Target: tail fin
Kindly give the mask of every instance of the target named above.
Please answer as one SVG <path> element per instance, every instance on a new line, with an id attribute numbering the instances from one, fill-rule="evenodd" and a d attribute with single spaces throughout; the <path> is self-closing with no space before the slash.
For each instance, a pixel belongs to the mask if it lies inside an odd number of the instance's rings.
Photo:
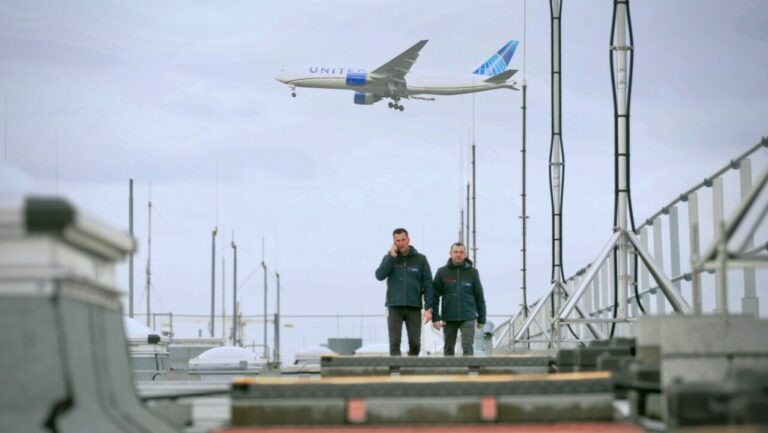
<path id="1" fill-rule="evenodd" d="M 511 40 L 498 51 L 492 55 L 489 59 L 476 69 L 473 73 L 488 76 L 494 76 L 506 70 L 518 46 L 519 42 L 515 40 Z"/>

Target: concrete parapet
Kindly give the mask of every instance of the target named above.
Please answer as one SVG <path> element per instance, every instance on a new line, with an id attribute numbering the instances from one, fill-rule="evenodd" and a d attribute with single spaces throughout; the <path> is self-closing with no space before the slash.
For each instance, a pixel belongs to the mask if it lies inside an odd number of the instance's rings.
<path id="1" fill-rule="evenodd" d="M 4 347 L 0 362 L 0 431 L 40 433 L 55 431 L 60 433 L 96 431 L 104 433 L 142 432 L 169 433 L 176 431 L 147 410 L 137 399 L 129 367 L 118 291 L 113 287 L 115 262 L 133 249 L 133 241 L 126 235 L 78 214 L 67 202 L 59 199 L 28 199 L 23 208 L 0 209 L 0 326 L 13 332 L 0 333 L 0 347 Z"/>

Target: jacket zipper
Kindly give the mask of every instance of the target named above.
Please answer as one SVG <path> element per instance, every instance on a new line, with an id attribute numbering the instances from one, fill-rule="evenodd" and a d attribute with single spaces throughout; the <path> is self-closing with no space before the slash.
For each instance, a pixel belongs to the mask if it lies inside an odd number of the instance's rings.
<path id="1" fill-rule="evenodd" d="M 457 268 L 457 274 L 456 283 L 457 291 L 456 289 L 457 297 L 457 304 L 458 316 L 458 320 L 461 321 L 462 314 L 461 307 L 461 291 L 460 272 L 460 268 Z"/>
<path id="2" fill-rule="evenodd" d="M 403 264 L 403 301 L 406 306 L 407 304 L 407 277 L 408 273 L 407 264 L 407 257 L 404 257 Z"/>

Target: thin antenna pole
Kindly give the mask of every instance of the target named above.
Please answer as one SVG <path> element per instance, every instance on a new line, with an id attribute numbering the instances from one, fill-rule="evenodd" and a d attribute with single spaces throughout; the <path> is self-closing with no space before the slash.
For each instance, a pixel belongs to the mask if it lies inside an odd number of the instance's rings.
<path id="1" fill-rule="evenodd" d="M 7 134 L 7 116 L 8 112 L 7 105 L 7 95 L 5 95 L 4 100 L 4 161 L 8 161 L 8 155 Z"/>
<path id="2" fill-rule="evenodd" d="M 55 195 L 58 196 L 59 194 L 59 160 L 59 134 L 57 129 L 55 136 L 55 161 L 54 165 L 55 173 Z"/>
<path id="3" fill-rule="evenodd" d="M 148 203 L 148 229 L 147 252 L 146 279 L 146 315 L 147 313 L 146 322 L 147 326 L 150 327 L 150 314 L 151 310 L 150 305 L 151 279 L 151 228 L 152 212 L 151 189 L 151 184 L 150 187 L 150 199 Z"/>
<path id="4" fill-rule="evenodd" d="M 232 237 L 231 246 L 233 250 L 233 295 L 232 338 L 232 345 L 235 346 L 237 345 L 237 329 L 238 325 L 237 323 L 238 319 L 237 302 L 237 290 L 238 286 L 237 281 L 237 247 L 234 239 L 234 231 L 232 231 Z"/>
<path id="5" fill-rule="evenodd" d="M 221 277 L 221 300 L 222 318 L 222 322 L 221 333 L 222 341 L 226 339 L 226 300 L 225 293 L 226 295 L 225 280 L 226 271 L 225 252 L 226 244 L 224 234 L 222 237 L 222 257 L 221 268 L 222 272 Z"/>
<path id="6" fill-rule="evenodd" d="M 215 327 L 215 281 L 216 273 L 215 269 L 216 257 L 216 236 L 218 231 L 218 227 L 214 227 L 212 233 L 212 237 L 211 274 L 211 306 L 210 329 L 210 335 L 212 339 L 214 337 Z"/>
<path id="7" fill-rule="evenodd" d="M 460 224 L 458 236 L 458 242 L 462 242 L 464 237 L 464 208 L 461 208 L 460 213 Z"/>
<path id="8" fill-rule="evenodd" d="M 466 229 L 465 233 L 466 239 L 465 244 L 467 249 L 469 249 L 471 245 L 470 242 L 470 221 L 471 217 L 470 198 L 470 182 L 467 182 L 466 193 L 466 206 L 467 212 L 466 225 Z"/>
<path id="9" fill-rule="evenodd" d="M 474 266 L 477 267 L 477 247 L 476 224 L 477 217 L 476 216 L 476 163 L 475 154 L 476 146 L 473 140 L 472 149 L 472 239 L 472 246 L 473 258 Z"/>
<path id="10" fill-rule="evenodd" d="M 263 341 L 263 347 L 265 361 L 269 359 L 269 355 L 267 345 L 267 293 L 268 289 L 267 282 L 267 274 L 268 270 L 264 260 L 264 237 L 262 237 L 262 256 L 261 265 L 263 269 L 264 276 L 263 280 L 264 286 L 264 307 L 263 320 L 264 318 L 263 329 L 264 334 Z"/>
<path id="11" fill-rule="evenodd" d="M 129 310 L 129 317 L 134 318 L 134 263 L 135 247 L 129 255 L 129 304 L 128 302 Z M 134 238 L 134 211 L 133 206 L 134 202 L 133 193 L 133 181 L 132 177 L 129 181 L 129 233 L 132 241 Z"/>
<path id="12" fill-rule="evenodd" d="M 281 286 L 280 285 L 280 275 L 277 271 L 275 272 L 277 291 L 277 310 L 275 315 L 274 334 L 274 341 L 275 351 L 274 361 L 275 365 L 279 367 L 280 363 L 280 299 Z"/>
<path id="13" fill-rule="evenodd" d="M 521 195 L 522 207 L 521 223 L 522 227 L 522 249 L 521 247 L 522 259 L 521 275 L 522 283 L 522 306 L 523 320 L 527 320 L 528 314 L 527 289 L 527 218 L 528 220 L 526 205 L 526 181 L 527 177 L 526 172 L 526 163 L 527 155 L 526 146 L 527 118 L 526 113 L 527 89 L 527 85 L 525 77 L 525 60 L 526 38 L 526 0 L 523 0 L 523 72 L 522 95 L 522 143 L 521 147 L 522 179 L 522 191 Z M 527 346 L 530 347 L 529 337 L 529 333 L 526 329 L 526 336 Z"/>

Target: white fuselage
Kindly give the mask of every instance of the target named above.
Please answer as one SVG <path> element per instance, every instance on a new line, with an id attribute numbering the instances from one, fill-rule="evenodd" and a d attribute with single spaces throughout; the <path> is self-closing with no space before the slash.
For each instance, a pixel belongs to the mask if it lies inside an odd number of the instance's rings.
<path id="1" fill-rule="evenodd" d="M 503 88 L 515 89 L 515 83 L 510 81 L 501 83 L 488 83 L 484 81 L 488 77 L 471 75 L 463 78 L 446 78 L 418 77 L 410 74 L 406 79 L 405 87 L 399 86 L 392 89 L 375 77 L 371 77 L 362 85 L 348 85 L 346 80 L 348 72 L 365 73 L 365 70 L 345 68 L 311 67 L 304 71 L 295 73 L 282 73 L 277 76 L 277 80 L 292 87 L 300 87 L 334 89 L 349 90 L 358 92 L 375 94 L 381 96 L 396 96 L 406 98 L 412 95 L 454 95 L 485 91 Z"/>

